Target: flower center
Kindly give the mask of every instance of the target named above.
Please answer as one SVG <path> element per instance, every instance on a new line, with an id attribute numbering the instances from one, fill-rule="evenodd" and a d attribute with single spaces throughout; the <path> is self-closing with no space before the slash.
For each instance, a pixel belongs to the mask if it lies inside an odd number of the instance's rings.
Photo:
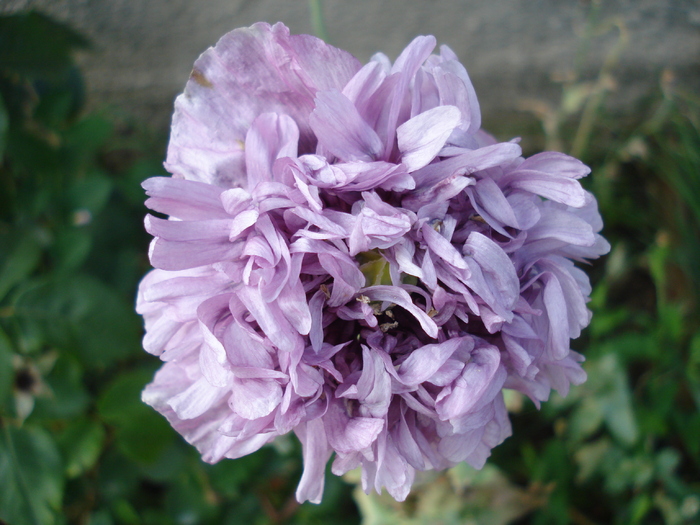
<path id="1" fill-rule="evenodd" d="M 361 271 L 365 277 L 365 286 L 388 285 L 392 285 L 388 262 L 377 248 L 369 251 L 359 253 L 356 257 Z"/>

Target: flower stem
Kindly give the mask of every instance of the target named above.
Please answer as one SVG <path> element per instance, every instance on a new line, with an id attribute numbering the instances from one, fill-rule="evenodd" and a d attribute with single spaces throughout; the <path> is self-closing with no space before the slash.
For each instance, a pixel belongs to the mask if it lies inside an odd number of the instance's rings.
<path id="1" fill-rule="evenodd" d="M 321 5 L 321 0 L 309 0 L 309 7 L 312 25 L 315 35 L 326 42 L 330 42 L 326 28 Z"/>

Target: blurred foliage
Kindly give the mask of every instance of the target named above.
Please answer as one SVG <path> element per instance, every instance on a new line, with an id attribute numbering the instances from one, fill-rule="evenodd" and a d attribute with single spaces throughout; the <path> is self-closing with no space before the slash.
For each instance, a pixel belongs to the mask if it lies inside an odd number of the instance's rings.
<path id="1" fill-rule="evenodd" d="M 141 180 L 160 173 L 163 145 L 144 125 L 112 112 L 84 112 L 84 83 L 72 55 L 89 47 L 84 37 L 36 12 L 0 17 L 0 522 L 10 525 L 215 524 L 488 524 L 690 524 L 700 522 L 700 134 L 700 102 L 677 86 L 670 71 L 662 75 L 659 92 L 647 105 L 649 111 L 627 121 L 605 110 L 605 97 L 614 87 L 614 63 L 628 37 L 619 21 L 593 21 L 589 36 L 615 29 L 620 36 L 597 80 L 564 77 L 561 105 L 526 100 L 522 107 L 539 115 L 548 147 L 577 153 L 594 168 L 588 185 L 598 198 L 613 252 L 589 268 L 596 285 L 590 306 L 595 313 L 589 330 L 574 345 L 586 355 L 589 380 L 564 399 L 556 396 L 539 411 L 515 392 L 507 395 L 515 434 L 498 448 L 482 472 L 462 465 L 444 473 L 421 474 L 408 501 L 399 505 L 385 495 L 367 495 L 329 474 L 322 506 L 296 504 L 294 493 L 301 471 L 301 454 L 296 440 L 290 436 L 245 458 L 207 466 L 152 408 L 140 403 L 140 393 L 159 363 L 140 349 L 141 321 L 132 310 L 137 281 L 149 269 Z"/>

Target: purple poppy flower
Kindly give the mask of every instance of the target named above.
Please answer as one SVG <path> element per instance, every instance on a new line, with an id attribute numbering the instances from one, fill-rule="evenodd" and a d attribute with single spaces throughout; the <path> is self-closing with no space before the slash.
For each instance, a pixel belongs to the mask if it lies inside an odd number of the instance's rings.
<path id="1" fill-rule="evenodd" d="M 244 456 L 292 430 L 302 442 L 305 468 L 297 492 L 298 501 L 321 501 L 326 463 L 333 456 L 332 471 L 339 475 L 360 466 L 365 491 L 385 489 L 398 500 L 406 499 L 417 470 L 443 469 L 464 461 L 477 468 L 512 431 L 501 392 L 507 387 L 527 394 L 536 404 L 585 380 L 580 357 L 568 345 L 590 321 L 588 277 L 573 263 L 596 258 L 608 250 L 595 200 L 577 181 L 590 171 L 576 159 L 552 151 L 524 159 L 516 142 L 499 143 L 481 129 L 479 105 L 467 72 L 446 46 L 435 56 L 433 36 L 417 37 L 392 64 L 381 54 L 362 67 L 353 57 L 310 36 L 291 36 L 286 26 L 261 24 L 229 33 L 197 60 L 184 92 L 176 101 L 166 165 L 173 177 L 146 180 L 147 207 L 170 218 L 146 217 L 146 229 L 154 236 L 149 255 L 155 269 L 140 284 L 137 307 L 146 322 L 145 349 L 165 362 L 142 396 L 211 462 Z"/>

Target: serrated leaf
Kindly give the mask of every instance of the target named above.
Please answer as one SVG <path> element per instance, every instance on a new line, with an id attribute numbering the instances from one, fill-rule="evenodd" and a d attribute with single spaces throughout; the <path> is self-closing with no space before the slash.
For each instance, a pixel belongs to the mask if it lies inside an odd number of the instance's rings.
<path id="1" fill-rule="evenodd" d="M 53 525 L 62 500 L 63 488 L 63 471 L 59 452 L 50 435 L 40 428 L 26 426 L 22 428 L 5 427 L 0 438 L 0 518 L 10 525 Z"/>

